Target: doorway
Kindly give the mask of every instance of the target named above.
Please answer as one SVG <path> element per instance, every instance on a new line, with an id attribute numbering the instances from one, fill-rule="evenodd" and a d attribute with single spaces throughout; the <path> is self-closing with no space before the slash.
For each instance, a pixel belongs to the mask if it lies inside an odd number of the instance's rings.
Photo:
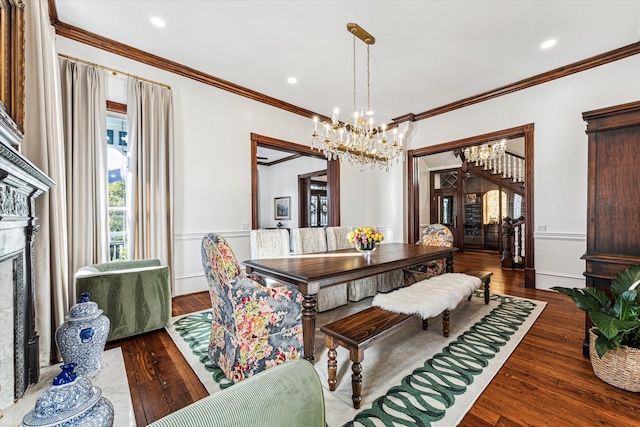
<path id="1" fill-rule="evenodd" d="M 489 143 L 489 142 L 503 139 L 524 138 L 524 165 L 522 173 L 526 184 L 524 191 L 524 203 L 525 231 L 524 246 L 526 255 L 525 260 L 525 288 L 535 288 L 534 241 L 533 237 L 534 223 L 534 193 L 533 189 L 534 179 L 534 151 L 533 147 L 534 137 L 534 124 L 526 125 L 512 128 L 459 140 L 408 151 L 408 216 L 407 220 L 408 226 L 407 234 L 409 241 L 415 241 L 419 238 L 420 222 L 420 186 L 425 184 L 420 180 L 419 171 L 419 162 L 422 157 L 434 154 L 450 152 L 472 146 Z"/>
<path id="2" fill-rule="evenodd" d="M 328 201 L 327 178 L 327 170 L 320 171 L 303 174 L 298 176 L 299 202 L 299 227 L 324 227 L 328 225 Z"/>
<path id="3" fill-rule="evenodd" d="M 326 200 L 327 216 L 326 221 L 328 226 L 338 226 L 340 223 L 340 165 L 338 160 L 328 161 L 322 153 L 307 146 L 252 133 L 251 136 L 251 171 L 252 203 L 252 229 L 259 229 L 259 198 L 258 147 L 263 147 L 275 150 L 284 151 L 289 153 L 293 156 L 305 156 L 323 159 L 326 163 Z"/>

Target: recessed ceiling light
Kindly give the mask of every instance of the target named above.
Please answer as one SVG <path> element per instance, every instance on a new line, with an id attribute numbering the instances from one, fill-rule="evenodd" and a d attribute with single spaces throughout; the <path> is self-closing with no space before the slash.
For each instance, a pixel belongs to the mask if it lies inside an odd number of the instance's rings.
<path id="1" fill-rule="evenodd" d="M 165 27 L 165 23 L 161 18 L 157 17 L 151 17 L 150 20 L 152 24 L 156 26 L 161 28 Z"/>
<path id="2" fill-rule="evenodd" d="M 290 77 L 287 79 L 288 83 L 292 84 L 296 84 L 297 82 L 297 78 L 293 77 Z"/>
<path id="3" fill-rule="evenodd" d="M 550 48 L 556 44 L 556 40 L 554 39 L 550 39 L 541 44 L 541 46 L 539 46 L 543 49 L 547 49 Z"/>

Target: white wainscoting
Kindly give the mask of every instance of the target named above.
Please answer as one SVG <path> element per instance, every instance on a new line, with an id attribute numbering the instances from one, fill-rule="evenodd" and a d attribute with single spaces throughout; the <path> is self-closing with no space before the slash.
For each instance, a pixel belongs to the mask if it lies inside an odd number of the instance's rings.
<path id="1" fill-rule="evenodd" d="M 579 258 L 586 252 L 586 234 L 570 233 L 543 233 L 538 232 L 534 233 L 535 247 L 536 289 L 549 289 L 554 286 L 572 287 L 585 287 L 585 280 L 583 274 L 585 267 L 585 262 Z"/>
<path id="2" fill-rule="evenodd" d="M 174 268 L 175 284 L 174 295 L 181 295 L 204 291 L 208 290 L 201 259 L 201 241 L 206 232 L 199 233 L 184 233 L 175 235 L 175 245 Z M 250 258 L 250 247 L 249 230 L 241 230 L 235 231 L 214 231 L 224 237 L 229 243 L 240 263 Z"/>

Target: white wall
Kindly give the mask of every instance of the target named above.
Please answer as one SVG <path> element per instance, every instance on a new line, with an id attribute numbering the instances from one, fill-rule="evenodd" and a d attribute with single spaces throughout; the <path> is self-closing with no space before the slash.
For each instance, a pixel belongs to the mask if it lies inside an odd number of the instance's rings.
<path id="1" fill-rule="evenodd" d="M 414 137 L 410 140 L 411 148 L 420 148 L 534 122 L 534 219 L 536 230 L 546 227 L 546 231 L 536 231 L 535 236 L 536 255 L 535 262 L 537 288 L 546 289 L 554 285 L 573 286 L 584 286 L 583 276 L 584 262 L 579 259 L 586 249 L 587 146 L 586 125 L 582 118 L 582 112 L 640 100 L 640 56 L 634 56 L 583 72 L 418 122 L 415 124 Z"/>

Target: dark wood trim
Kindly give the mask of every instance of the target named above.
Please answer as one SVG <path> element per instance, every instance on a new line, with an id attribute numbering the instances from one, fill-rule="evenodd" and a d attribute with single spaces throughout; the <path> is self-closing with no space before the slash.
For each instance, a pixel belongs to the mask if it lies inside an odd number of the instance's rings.
<path id="1" fill-rule="evenodd" d="M 323 169 L 325 170 L 321 170 L 298 175 L 299 178 L 305 178 L 303 179 L 319 176 L 327 175 L 327 169 Z"/>
<path id="2" fill-rule="evenodd" d="M 251 133 L 251 165 L 252 221 L 252 229 L 258 229 L 258 200 L 259 188 L 257 151 L 257 147 L 261 146 L 272 149 L 295 153 L 302 156 L 313 157 L 326 160 L 326 157 L 319 151 L 307 146 L 262 135 Z M 327 161 L 327 192 L 329 209 L 328 222 L 329 226 L 339 225 L 340 211 L 340 180 L 339 161 Z"/>
<path id="3" fill-rule="evenodd" d="M 259 162 L 260 165 L 267 166 L 271 166 L 289 161 L 301 157 L 301 155 L 299 154 L 293 154 L 295 155 L 288 156 L 284 158 L 280 159 L 270 162 Z"/>
<path id="4" fill-rule="evenodd" d="M 534 124 L 528 124 L 523 127 L 525 142 L 525 287 L 535 289 L 535 266 L 534 225 L 535 224 L 534 217 Z"/>
<path id="5" fill-rule="evenodd" d="M 449 112 L 475 104 L 525 89 L 573 74 L 629 57 L 640 53 L 640 41 L 632 44 L 616 49 L 567 65 L 482 93 L 416 114 L 413 117 L 416 121 L 425 119 Z M 400 119 L 407 117 L 407 115 L 400 117 Z"/>
<path id="6" fill-rule="evenodd" d="M 340 165 L 339 160 L 331 160 L 327 162 L 327 192 L 329 209 L 327 221 L 329 226 L 340 226 Z"/>
<path id="7" fill-rule="evenodd" d="M 409 243 L 417 241 L 419 234 L 419 224 L 417 219 L 419 218 L 419 209 L 418 196 L 419 178 L 418 174 L 419 170 L 416 163 L 420 160 L 415 155 L 415 150 L 408 150 L 407 154 L 408 158 L 407 164 L 408 188 L 408 216 L 407 220 L 408 226 L 407 238 Z"/>
<path id="8" fill-rule="evenodd" d="M 112 101 L 107 100 L 106 103 L 107 111 L 110 111 L 123 114 L 127 114 L 127 104 L 120 103 Z"/>
<path id="9" fill-rule="evenodd" d="M 534 240 L 533 236 L 534 228 L 534 147 L 534 124 L 525 125 L 453 141 L 412 150 L 408 150 L 408 222 L 407 236 L 414 241 L 418 238 L 418 214 L 419 204 L 418 171 L 415 163 L 419 157 L 434 154 L 451 151 L 504 138 L 509 139 L 524 136 L 525 150 L 525 226 L 526 233 L 525 240 L 525 288 L 535 288 Z"/>
<path id="10" fill-rule="evenodd" d="M 299 115 L 310 118 L 317 116 L 322 120 L 331 120 L 322 115 L 236 84 L 216 77 L 167 59 L 155 55 L 71 25 L 59 21 L 52 24 L 55 29 L 57 35 L 124 57 L 212 86 L 255 101 L 260 102 Z"/>

